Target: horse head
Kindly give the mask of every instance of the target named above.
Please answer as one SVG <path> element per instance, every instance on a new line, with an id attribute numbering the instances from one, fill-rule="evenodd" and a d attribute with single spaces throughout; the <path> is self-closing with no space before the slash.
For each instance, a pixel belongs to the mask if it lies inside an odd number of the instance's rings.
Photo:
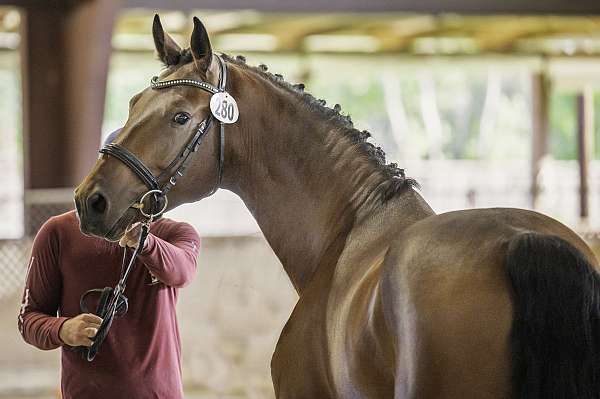
<path id="1" fill-rule="evenodd" d="M 152 84 L 130 99 L 128 120 L 114 142 L 104 147 L 92 170 L 75 191 L 75 200 L 82 232 L 113 240 L 119 239 L 130 224 L 140 219 L 139 208 L 155 215 L 166 209 L 207 196 L 216 190 L 221 182 L 223 166 L 223 125 L 237 120 L 237 106 L 225 89 L 226 67 L 221 59 L 213 53 L 207 31 L 200 20 L 194 17 L 194 26 L 189 49 L 183 49 L 165 32 L 157 15 L 154 19 L 152 30 L 157 53 L 165 68 L 160 75 L 152 80 Z"/>

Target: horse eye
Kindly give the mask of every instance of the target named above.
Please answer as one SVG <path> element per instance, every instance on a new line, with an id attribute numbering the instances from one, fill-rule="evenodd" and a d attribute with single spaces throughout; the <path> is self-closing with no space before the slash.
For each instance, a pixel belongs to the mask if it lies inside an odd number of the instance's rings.
<path id="1" fill-rule="evenodd" d="M 184 112 L 180 112 L 176 114 L 175 115 L 173 119 L 174 122 L 180 125 L 182 125 L 186 124 L 189 120 L 191 118 L 189 114 Z"/>

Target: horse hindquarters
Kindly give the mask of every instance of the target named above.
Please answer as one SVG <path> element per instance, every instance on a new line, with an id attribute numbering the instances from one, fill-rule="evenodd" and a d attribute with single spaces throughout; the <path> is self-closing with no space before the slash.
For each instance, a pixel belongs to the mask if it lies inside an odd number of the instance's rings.
<path id="1" fill-rule="evenodd" d="M 584 399 L 600 398 L 600 275 L 580 251 L 566 241 L 558 237 L 533 233 L 526 233 L 513 238 L 509 245 L 506 261 L 506 266 L 514 291 L 514 318 L 511 335 L 513 380 L 513 397 L 521 399 L 569 399 L 573 398 Z"/>

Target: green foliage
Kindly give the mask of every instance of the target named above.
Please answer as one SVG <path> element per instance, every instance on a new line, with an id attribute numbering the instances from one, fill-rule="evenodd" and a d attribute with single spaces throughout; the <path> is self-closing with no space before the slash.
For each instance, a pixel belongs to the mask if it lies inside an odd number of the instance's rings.
<path id="1" fill-rule="evenodd" d="M 556 90 L 551 93 L 550 102 L 550 119 L 549 123 L 550 139 L 550 152 L 553 158 L 560 160 L 576 160 L 578 157 L 577 131 L 578 131 L 577 99 L 578 93 L 570 91 L 562 91 Z M 593 159 L 600 159 L 600 92 L 595 92 L 594 97 L 594 144 L 592 153 Z"/>
<path id="2" fill-rule="evenodd" d="M 558 91 L 552 91 L 550 98 L 549 120 L 550 142 L 550 152 L 553 158 L 560 160 L 570 160 L 577 159 L 577 94 Z"/>
<path id="3" fill-rule="evenodd" d="M 435 68 L 425 65 L 415 69 L 404 68 L 398 61 L 388 60 L 376 62 L 376 67 L 372 67 L 366 59 L 351 61 L 343 58 L 344 68 L 337 67 L 334 61 L 315 58 L 312 63 L 311 74 L 312 78 L 307 86 L 310 92 L 333 103 L 340 103 L 344 112 L 351 114 L 357 128 L 372 130 L 374 139 L 392 157 L 398 154 L 427 159 L 436 154 L 435 147 L 440 149 L 442 157 L 450 159 L 522 159 L 528 157 L 531 126 L 528 90 L 529 75 L 526 69 L 492 72 L 497 75 L 501 85 L 495 107 L 488 111 L 491 122 L 486 145 L 482 146 L 480 134 L 482 114 L 488 88 L 488 68 L 478 67 L 467 70 L 459 65 L 446 65 L 442 68 Z M 400 140 L 410 146 L 410 150 L 398 148 L 398 138 L 394 140 L 390 117 L 385 101 L 384 85 L 388 85 L 391 71 L 399 81 L 398 95 L 406 119 Z M 440 137 L 431 136 L 439 132 L 428 132 L 427 126 L 431 121 L 425 121 L 424 103 L 424 86 L 434 91 L 427 97 L 428 105 L 437 111 L 438 120 L 432 123 L 441 127 Z"/>

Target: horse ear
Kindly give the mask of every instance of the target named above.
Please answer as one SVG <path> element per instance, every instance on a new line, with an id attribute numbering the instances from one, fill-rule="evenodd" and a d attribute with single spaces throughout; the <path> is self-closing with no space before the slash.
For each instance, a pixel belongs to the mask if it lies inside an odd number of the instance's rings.
<path id="1" fill-rule="evenodd" d="M 194 27 L 191 39 L 191 49 L 194 61 L 199 70 L 203 72 L 207 72 L 212 60 L 212 51 L 210 41 L 205 27 L 197 17 L 193 17 Z"/>
<path id="2" fill-rule="evenodd" d="M 152 30 L 155 46 L 160 60 L 167 66 L 178 64 L 181 52 L 181 48 L 177 44 L 168 34 L 164 32 L 159 16 L 155 13 Z"/>

